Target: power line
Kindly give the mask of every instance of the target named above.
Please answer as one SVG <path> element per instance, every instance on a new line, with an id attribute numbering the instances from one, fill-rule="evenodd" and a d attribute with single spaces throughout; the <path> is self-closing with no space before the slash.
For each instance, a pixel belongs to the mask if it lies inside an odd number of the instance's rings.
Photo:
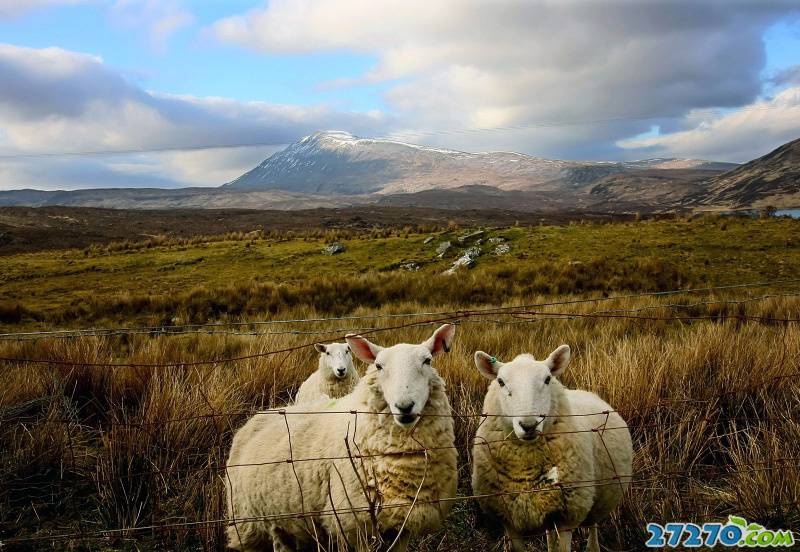
<path id="1" fill-rule="evenodd" d="M 636 121 L 669 118 L 673 116 L 663 114 L 657 115 L 625 116 L 567 121 L 560 121 L 542 122 L 518 125 L 454 129 L 446 130 L 418 131 L 403 131 L 391 134 L 388 140 L 393 136 L 431 136 L 461 134 L 467 134 L 479 132 L 510 131 L 522 130 L 534 128 L 552 128 L 593 124 L 600 124 L 627 121 Z M 701 109 L 693 110 L 692 114 L 727 115 L 742 112 L 763 111 L 781 108 L 785 106 L 769 105 L 738 108 L 732 111 L 716 108 Z"/>
<path id="2" fill-rule="evenodd" d="M 542 128 L 554 128 L 598 124 L 609 124 L 617 122 L 654 120 L 675 117 L 667 114 L 648 114 L 650 115 L 606 117 L 608 118 L 543 121 L 526 124 L 488 127 L 470 127 L 430 130 L 407 130 L 366 138 L 373 140 L 398 140 L 398 137 L 423 137 L 465 135 L 489 132 L 510 132 L 522 130 Z M 199 151 L 217 149 L 228 149 L 285 146 L 287 142 L 277 142 L 273 140 L 265 141 L 239 142 L 229 142 L 180 146 L 170 146 L 147 148 L 134 148 L 48 152 L 26 152 L 0 153 L 0 159 L 49 158 L 70 157 L 126 155 L 144 153 L 164 153 L 186 151 Z M 692 114 L 725 115 L 743 112 L 764 111 L 786 107 L 774 105 L 765 105 L 738 108 L 732 111 L 716 108 L 692 110 Z"/>
<path id="3" fill-rule="evenodd" d="M 48 339 L 79 339 L 85 337 L 109 337 L 130 336 L 169 337 L 213 336 L 217 335 L 243 337 L 284 336 L 316 336 L 326 342 L 326 336 L 339 336 L 344 333 L 365 333 L 379 331 L 377 326 L 349 327 L 341 327 L 312 330 L 293 328 L 282 330 L 250 331 L 221 329 L 198 327 L 167 326 L 160 330 L 151 329 L 89 330 L 55 335 L 51 335 L 46 332 L 38 333 L 0 334 L 0 341 L 38 341 Z M 631 314 L 663 309 L 684 310 L 715 305 L 737 306 L 775 298 L 795 298 L 800 296 L 800 292 L 788 293 L 766 294 L 739 300 L 712 300 L 683 304 L 673 303 L 655 304 L 629 309 L 614 309 L 593 311 L 585 315 L 604 315 Z M 484 325 L 509 326 L 539 323 L 548 320 L 573 320 L 581 316 L 564 313 L 540 313 L 537 318 L 519 318 L 520 314 L 512 313 L 490 313 L 499 316 L 512 316 L 512 320 L 478 318 L 452 320 L 454 325 Z M 436 325 L 440 322 L 423 321 L 407 325 L 407 327 L 420 327 Z M 258 322 L 233 324 L 256 325 L 268 323 Z M 734 316 L 718 314 L 717 316 Z"/>
<path id="4" fill-rule="evenodd" d="M 47 158 L 70 157 L 93 156 L 123 155 L 143 153 L 162 153 L 186 151 L 199 151 L 215 149 L 232 149 L 254 147 L 285 146 L 285 142 L 243 142 L 239 143 L 229 143 L 211 144 L 188 146 L 175 146 L 156 148 L 141 148 L 97 150 L 88 150 L 53 152 L 32 152 L 6 153 L 0 154 L 0 159 L 33 158 Z"/>
<path id="5" fill-rule="evenodd" d="M 71 337 L 117 335 L 121 333 L 165 334 L 185 332 L 194 329 L 317 323 L 324 323 L 334 321 L 354 321 L 404 318 L 462 316 L 467 313 L 473 315 L 514 313 L 515 310 L 605 302 L 616 300 L 698 293 L 800 284 L 800 278 L 726 285 L 618 295 L 561 301 L 543 302 L 500 307 L 489 307 L 478 309 L 467 309 L 443 311 L 432 311 L 326 317 L 285 319 L 233 322 L 221 322 L 167 326 L 150 326 L 111 328 L 98 328 L 25 332 L 0 333 L 0 340 L 34 337 L 59 336 L 67 335 Z"/>
<path id="6" fill-rule="evenodd" d="M 314 341 L 278 349 L 231 357 L 188 361 L 177 361 L 162 363 L 141 363 L 123 362 L 117 363 L 95 362 L 86 362 L 13 357 L 0 357 L 0 361 L 8 363 L 115 369 L 120 368 L 182 368 L 204 366 L 212 366 L 219 367 L 225 364 L 263 358 L 284 353 L 289 353 L 314 346 Z M 548 312 L 528 310 L 517 310 L 508 313 L 525 316 L 540 316 L 544 319 L 560 319 L 571 320 L 583 318 L 592 319 L 619 319 L 649 321 L 670 321 L 683 322 L 706 321 L 719 322 L 726 321 L 743 322 L 747 321 L 763 323 L 786 324 L 800 322 L 800 318 L 756 316 L 732 314 L 693 315 L 681 316 L 646 316 L 625 314 L 577 313 Z M 428 320 L 424 322 L 408 323 L 374 329 L 361 333 L 365 335 L 437 323 L 451 323 L 456 320 L 477 316 L 473 311 L 464 311 L 447 317 Z M 346 335 L 339 335 L 336 339 L 345 339 Z"/>

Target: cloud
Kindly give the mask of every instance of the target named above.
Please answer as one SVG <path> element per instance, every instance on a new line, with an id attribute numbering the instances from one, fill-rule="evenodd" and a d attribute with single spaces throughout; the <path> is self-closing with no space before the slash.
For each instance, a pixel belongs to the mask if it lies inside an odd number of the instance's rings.
<path id="1" fill-rule="evenodd" d="M 145 28 L 148 34 L 151 45 L 157 50 L 165 50 L 169 38 L 180 29 L 192 24 L 195 19 L 191 12 L 184 8 L 182 2 L 178 0 L 116 0 L 111 9 L 111 18 L 119 25 L 134 29 Z"/>
<path id="2" fill-rule="evenodd" d="M 777 72 L 769 81 L 777 86 L 790 85 L 796 85 L 800 84 L 800 63 L 783 69 Z"/>
<path id="3" fill-rule="evenodd" d="M 47 7 L 61 5 L 71 5 L 85 3 L 92 0 L 0 0 L 0 19 L 13 18 L 17 17 L 34 10 Z"/>
<path id="4" fill-rule="evenodd" d="M 120 76 L 105 66 L 99 57 L 75 53 L 57 48 L 33 49 L 0 44 L 0 112 L 5 120 L 16 120 L 21 121 L 45 119 L 49 116 L 66 117 L 77 117 L 84 114 L 100 101 L 111 102 L 116 105 L 126 100 L 144 99 L 145 94 L 129 84 Z"/>
<path id="5" fill-rule="evenodd" d="M 125 187 L 149 187 L 170 188 L 178 186 L 178 182 L 159 171 L 147 172 L 139 172 L 115 169 L 114 165 L 121 163 L 122 159 L 115 160 L 108 158 L 102 160 L 90 157 L 86 158 L 4 159 L 0 160 L 0 190 L 7 190 L 31 188 L 45 190 L 62 190 L 92 188 Z"/>
<path id="6" fill-rule="evenodd" d="M 615 150 L 615 141 L 647 131 L 654 123 L 666 128 L 681 124 L 684 115 L 696 108 L 743 106 L 753 101 L 762 91 L 761 73 L 766 59 L 762 37 L 766 28 L 798 10 L 797 0 L 646 0 L 634 3 L 620 0 L 602 2 L 538 0 L 487 2 L 476 0 L 376 0 L 366 3 L 359 0 L 272 0 L 263 8 L 219 20 L 212 27 L 220 40 L 272 54 L 298 54 L 323 51 L 345 51 L 377 56 L 379 62 L 362 76 L 345 75 L 325 85 L 331 87 L 388 81 L 387 104 L 409 128 L 426 130 L 456 128 L 502 127 L 628 117 L 641 120 L 597 124 L 501 133 L 475 133 L 467 136 L 431 135 L 429 141 L 471 149 L 503 146 L 513 135 L 518 149 L 541 154 L 596 157 Z"/>
<path id="7" fill-rule="evenodd" d="M 648 156 L 699 157 L 723 161 L 744 162 L 765 154 L 786 142 L 800 138 L 800 86 L 785 89 L 771 99 L 759 101 L 739 111 L 725 115 L 711 116 L 699 114 L 689 114 L 694 120 L 690 129 L 647 138 L 619 141 L 620 146 Z"/>
<path id="8" fill-rule="evenodd" d="M 98 57 L 55 48 L 32 49 L 0 44 L 0 151 L 0 163 L 5 169 L 0 189 L 30 185 L 52 188 L 127 185 L 219 185 L 255 165 L 276 146 L 288 143 L 321 128 L 348 128 L 367 135 L 381 132 L 388 124 L 387 116 L 379 112 L 362 113 L 338 111 L 325 105 L 303 107 L 226 99 L 168 95 L 146 91 L 127 81 Z M 211 145 L 250 145 L 254 148 L 222 148 L 183 152 L 170 151 L 138 155 L 60 159 L 20 157 L 10 160 L 8 155 L 50 152 L 115 151 L 205 147 Z"/>
<path id="9" fill-rule="evenodd" d="M 191 186 L 218 186 L 234 179 L 284 146 L 253 146 L 244 148 L 226 149 L 211 149 L 199 151 L 177 151 L 114 155 L 67 157 L 0 158 L 0 190 L 33 188 L 38 189 L 62 189 L 128 187 L 148 187 L 171 188 Z"/>

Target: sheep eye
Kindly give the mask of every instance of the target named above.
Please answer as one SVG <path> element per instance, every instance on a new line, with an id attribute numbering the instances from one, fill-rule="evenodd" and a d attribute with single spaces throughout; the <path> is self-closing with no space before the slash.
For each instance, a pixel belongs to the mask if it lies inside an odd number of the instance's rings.
<path id="1" fill-rule="evenodd" d="M 548 375 L 545 379 L 544 382 L 545 384 L 549 384 L 551 380 L 551 376 Z"/>
<path id="2" fill-rule="evenodd" d="M 327 352 L 326 350 L 326 355 L 330 356 L 330 352 Z"/>
<path id="3" fill-rule="evenodd" d="M 380 364 L 376 364 L 375 366 L 377 370 L 382 370 L 383 368 L 384 367 Z"/>
<path id="4" fill-rule="evenodd" d="M 499 386 L 504 387 L 505 385 L 505 384 L 504 380 L 498 378 L 497 383 L 498 381 Z"/>
<path id="5" fill-rule="evenodd" d="M 423 365 L 430 365 L 431 363 L 431 358 L 427 358 L 423 361 Z"/>

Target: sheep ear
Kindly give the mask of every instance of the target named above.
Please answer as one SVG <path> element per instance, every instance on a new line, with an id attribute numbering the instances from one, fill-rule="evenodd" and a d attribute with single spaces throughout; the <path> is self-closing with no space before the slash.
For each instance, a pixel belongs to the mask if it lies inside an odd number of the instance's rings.
<path id="1" fill-rule="evenodd" d="M 552 375 L 558 377 L 564 372 L 570 361 L 571 355 L 571 351 L 569 346 L 565 344 L 560 346 L 554 351 L 550 355 L 545 362 L 549 367 Z"/>
<path id="2" fill-rule="evenodd" d="M 326 346 L 325 345 L 321 343 L 318 343 L 314 345 L 314 346 L 317 352 L 322 353 L 326 352 L 327 350 Z"/>
<path id="3" fill-rule="evenodd" d="M 427 346 L 433 355 L 438 354 L 443 351 L 448 353 L 450 350 L 455 331 L 455 326 L 452 324 L 445 324 L 436 330 L 428 340 L 423 343 L 423 345 Z"/>
<path id="4" fill-rule="evenodd" d="M 383 348 L 372 343 L 366 339 L 359 335 L 351 334 L 347 334 L 346 340 L 350 349 L 356 357 L 369 364 L 373 363 L 375 360 L 377 355 Z"/>
<path id="5" fill-rule="evenodd" d="M 483 351 L 476 351 L 474 355 L 474 361 L 476 366 L 481 374 L 488 379 L 491 380 L 495 379 L 499 370 L 504 364 Z"/>

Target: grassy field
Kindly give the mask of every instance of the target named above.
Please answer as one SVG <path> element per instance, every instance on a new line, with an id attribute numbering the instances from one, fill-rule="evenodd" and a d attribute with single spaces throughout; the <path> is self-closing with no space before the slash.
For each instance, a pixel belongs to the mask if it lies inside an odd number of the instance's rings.
<path id="1" fill-rule="evenodd" d="M 800 221 L 789 219 L 711 218 L 691 221 L 673 220 L 555 226 L 515 227 L 489 231 L 480 238 L 504 237 L 512 250 L 502 258 L 491 254 L 494 245 L 486 244 L 475 269 L 452 278 L 441 274 L 462 250 L 455 238 L 469 233 L 461 228 L 434 234 L 384 230 L 343 239 L 335 232 L 310 234 L 302 238 L 239 233 L 212 239 L 160 239 L 75 250 L 0 256 L 0 324 L 40 328 L 85 324 L 201 322 L 223 318 L 272 314 L 301 306 L 341 315 L 360 307 L 387 307 L 410 300 L 426 305 L 449 303 L 462 307 L 498 303 L 535 294 L 659 290 L 711 283 L 719 284 L 778 279 L 800 274 Z M 330 257 L 319 252 L 326 243 L 336 239 L 347 245 L 347 252 Z M 455 244 L 443 260 L 437 257 L 435 249 L 444 240 Z M 420 264 L 420 271 L 411 273 L 401 266 L 411 261 Z"/>
<path id="2" fill-rule="evenodd" d="M 656 297 L 604 299 L 612 294 L 792 278 L 800 274 L 798 220 L 709 219 L 500 229 L 483 236 L 504 236 L 512 248 L 508 256 L 483 255 L 474 269 L 454 276 L 439 275 L 454 259 L 434 260 L 437 243 L 468 232 L 456 228 L 425 245 L 426 234 L 374 235 L 343 240 L 349 251 L 331 258 L 318 252 L 333 235 L 289 239 L 251 236 L 199 243 L 156 243 L 1 257 L 5 330 L 149 323 L 165 320 L 197 321 L 318 317 L 346 314 L 373 318 L 264 326 L 216 327 L 214 332 L 0 341 L 0 357 L 62 361 L 66 364 L 3 361 L 0 405 L 0 537 L 44 537 L 18 546 L 23 549 L 223 549 L 221 524 L 142 530 L 138 528 L 223 518 L 223 484 L 219 473 L 234 431 L 253 409 L 286 404 L 316 364 L 313 347 L 279 355 L 268 352 L 339 337 L 347 331 L 401 326 L 441 316 L 380 318 L 386 314 L 595 299 L 589 302 L 538 307 L 532 319 L 495 313 L 460 320 L 453 351 L 436 360 L 455 411 L 473 416 L 455 418 L 462 495 L 469 494 L 469 445 L 487 384 L 471 364 L 473 350 L 482 349 L 505 359 L 526 351 L 541 357 L 563 342 L 572 345 L 576 357 L 563 379 L 567 385 L 596 391 L 627 418 L 634 436 L 636 482 L 616 515 L 601 528 L 601 544 L 612 550 L 642 550 L 647 521 L 710 521 L 737 514 L 772 528 L 800 528 L 800 383 L 800 328 L 780 320 L 800 318 L 800 284 Z M 457 504 L 444 531 L 413 543 L 415 550 L 502 550 L 501 542 L 471 500 Z M 421 340 L 431 332 L 431 323 L 377 332 L 371 339 L 382 344 Z M 109 536 L 47 538 L 47 534 L 95 532 L 107 528 L 128 529 Z M 178 364 L 170 367 L 84 367 L 80 363 Z M 410 260 L 424 265 L 418 272 L 397 267 Z M 185 363 L 212 360 L 211 364 L 190 367 Z"/>

